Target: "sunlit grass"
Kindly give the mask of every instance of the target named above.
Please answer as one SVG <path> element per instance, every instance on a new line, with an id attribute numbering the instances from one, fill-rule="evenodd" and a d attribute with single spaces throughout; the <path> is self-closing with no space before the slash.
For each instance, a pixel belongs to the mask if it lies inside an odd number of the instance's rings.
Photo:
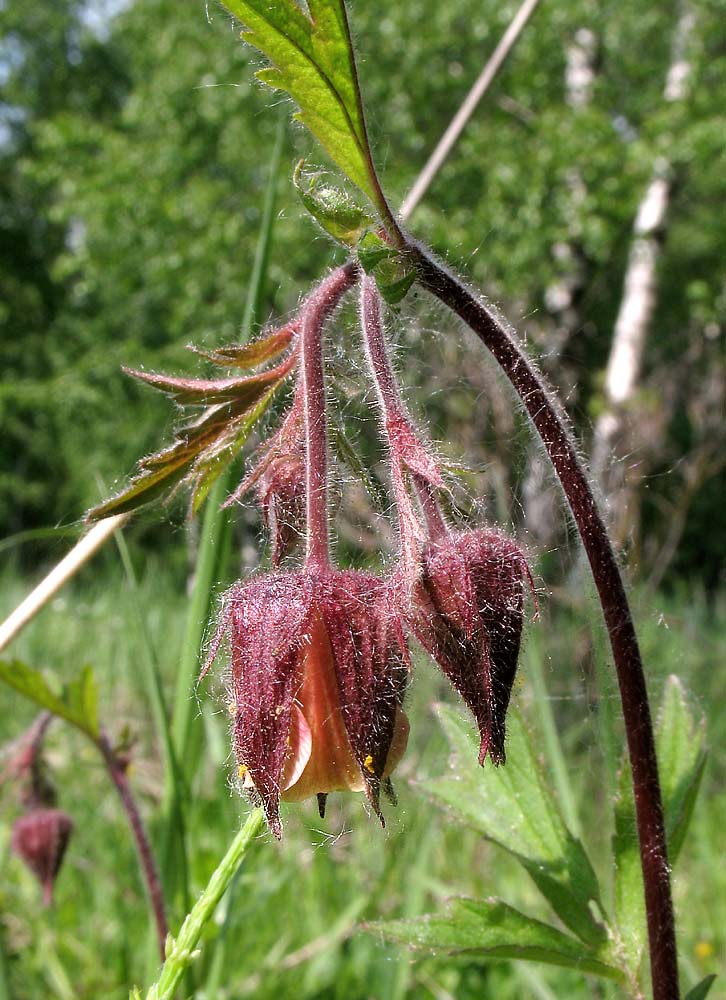
<path id="1" fill-rule="evenodd" d="M 358 930 L 362 921 L 440 910 L 448 894 L 499 895 L 531 914 L 549 919 L 535 890 L 512 860 L 471 833 L 454 827 L 426 798 L 426 776 L 447 772 L 449 752 L 430 708 L 438 699 L 450 697 L 446 684 L 421 657 L 408 697 L 412 734 L 409 752 L 397 773 L 398 809 L 386 809 L 387 829 L 381 830 L 358 796 L 330 796 L 328 817 L 320 821 L 314 803 L 284 808 L 285 838 L 279 846 L 268 834 L 206 932 L 194 975 L 198 997 L 454 997 L 591 996 L 597 987 L 572 973 L 532 966 L 525 972 L 510 963 L 478 963 L 472 959 L 416 958 Z M 147 984 L 149 917 L 130 837 L 108 778 L 85 742 L 57 721 L 49 733 L 49 755 L 61 802 L 77 823 L 52 912 L 41 911 L 37 885 L 6 848 L 15 805 L 8 789 L 3 798 L 0 899 L 12 997 L 125 997 L 131 983 Z M 173 691 L 187 606 L 186 579 L 152 558 L 140 573 L 136 597 L 118 567 L 90 568 L 27 629 L 12 649 L 16 656 L 68 678 L 87 661 L 97 670 L 104 722 L 116 736 L 127 726 L 135 741 L 131 777 L 156 841 L 163 790 L 161 752 L 142 668 L 147 649 L 137 607 L 142 607 L 147 632 L 155 646 L 167 695 Z M 641 635 L 656 697 L 667 674 L 678 671 L 696 703 L 708 714 L 713 753 L 691 831 L 676 872 L 675 885 L 684 973 L 689 981 L 715 969 L 726 944 L 726 879 L 719 858 L 726 813 L 719 790 L 726 766 L 722 750 L 724 678 L 716 668 L 723 603 L 709 609 L 703 599 L 664 598 L 641 617 Z M 534 726 L 542 726 L 529 664 L 538 657 L 584 836 L 602 876 L 609 823 L 609 798 L 597 722 L 598 709 L 583 614 L 550 607 L 532 630 L 514 697 Z M 195 899 L 237 830 L 246 806 L 229 788 L 228 720 L 218 676 L 191 694 L 193 714 L 202 713 L 204 738 L 188 809 L 191 895 Z M 4 738 L 18 736 L 34 711 L 5 689 L 0 694 Z M 10 572 L 2 579 L 2 610 L 11 609 L 28 585 Z M 185 911 L 178 896 L 172 902 L 171 926 L 178 927 Z"/>

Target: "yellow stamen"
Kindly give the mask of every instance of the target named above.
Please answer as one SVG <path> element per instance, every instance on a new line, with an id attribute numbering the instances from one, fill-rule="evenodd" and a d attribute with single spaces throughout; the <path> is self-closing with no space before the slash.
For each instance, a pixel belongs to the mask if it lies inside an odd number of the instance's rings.
<path id="1" fill-rule="evenodd" d="M 365 757 L 364 763 L 364 769 L 372 774 L 374 773 L 373 762 L 373 758 L 370 754 Z"/>

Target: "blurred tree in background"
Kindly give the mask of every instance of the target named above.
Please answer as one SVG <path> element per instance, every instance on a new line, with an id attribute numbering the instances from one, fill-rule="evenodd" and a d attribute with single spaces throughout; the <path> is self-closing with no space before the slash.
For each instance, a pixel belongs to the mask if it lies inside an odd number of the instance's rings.
<path id="1" fill-rule="evenodd" d="M 161 0 L 131 3 L 6 0 L 0 9 L 0 72 L 4 93 L 0 116 L 0 359 L 3 365 L 0 521 L 5 534 L 31 527 L 74 522 L 99 496 L 98 475 L 110 483 L 169 435 L 172 417 L 165 403 L 120 375 L 120 363 L 192 372 L 199 365 L 183 345 L 230 342 L 239 328 L 276 124 L 254 79 L 254 59 L 220 9 Z M 643 6 L 570 0 L 542 5 L 410 224 L 502 306 L 560 389 L 586 449 L 606 400 L 602 389 L 638 210 L 657 163 L 667 159 L 671 197 L 657 234 L 656 300 L 635 393 L 627 403 L 625 439 L 617 444 L 633 486 L 627 541 L 643 575 L 661 578 L 668 568 L 716 586 L 726 531 L 721 517 L 723 457 L 723 345 L 726 320 L 726 166 L 722 111 L 726 101 L 723 0 L 693 0 L 686 50 L 690 84 L 682 101 L 667 103 L 664 91 L 683 3 L 664 2 Z M 398 204 L 513 15 L 517 4 L 475 0 L 384 5 L 359 1 L 350 5 L 375 145 L 393 204 Z M 552 547 L 566 529 L 523 418 L 513 417 L 505 388 L 479 364 L 480 348 L 428 336 L 442 315 L 406 302 L 410 342 L 421 335 L 425 349 L 400 356 L 414 401 L 432 421 L 434 435 L 458 441 L 493 514 L 526 525 L 540 545 Z M 287 182 L 294 159 L 309 152 L 310 141 L 299 131 L 290 137 L 282 160 L 276 228 L 263 314 L 285 312 L 336 252 L 315 232 Z"/>

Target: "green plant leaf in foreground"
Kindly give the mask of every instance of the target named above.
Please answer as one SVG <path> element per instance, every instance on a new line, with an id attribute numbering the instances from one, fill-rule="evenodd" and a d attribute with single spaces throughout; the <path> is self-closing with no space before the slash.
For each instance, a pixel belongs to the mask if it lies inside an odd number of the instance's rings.
<path id="1" fill-rule="evenodd" d="M 85 667 L 75 679 L 58 689 L 50 685 L 43 673 L 18 660 L 0 661 L 0 679 L 26 698 L 75 726 L 95 741 L 99 738 L 99 732 L 97 688 L 91 667 Z"/>
<path id="2" fill-rule="evenodd" d="M 296 167 L 293 177 L 294 184 L 304 206 L 325 231 L 337 241 L 349 247 L 355 246 L 367 228 L 373 224 L 373 219 L 357 205 L 347 193 L 335 185 L 323 180 L 324 175 L 320 172 L 303 172 L 304 161 L 300 160 Z"/>
<path id="3" fill-rule="evenodd" d="M 714 973 L 706 977 L 688 992 L 684 999 L 685 1000 L 705 1000 L 713 984 L 717 977 Z"/>
<path id="4" fill-rule="evenodd" d="M 547 924 L 529 917 L 498 900 L 454 899 L 445 915 L 429 915 L 416 919 L 369 924 L 367 930 L 379 933 L 387 940 L 405 944 L 416 949 L 494 958 L 520 959 L 557 965 L 623 982 L 624 977 L 620 970 L 595 958 L 583 943 Z"/>
<path id="5" fill-rule="evenodd" d="M 224 6 L 246 26 L 242 37 L 266 56 L 273 65 L 256 74 L 263 82 L 288 94 L 300 109 L 296 116 L 305 124 L 344 173 L 381 211 L 385 210 L 372 167 L 345 8 L 343 0 L 307 0 L 308 15 L 292 0 L 223 0 Z"/>
<path id="6" fill-rule="evenodd" d="M 703 720 L 695 718 L 689 707 L 683 687 L 677 677 L 671 675 L 667 680 L 656 728 L 656 747 L 658 758 L 670 865 L 675 864 L 691 819 L 706 762 L 705 727 Z M 642 960 L 646 939 L 646 928 L 642 877 L 632 790 L 627 766 L 625 761 L 621 769 L 618 797 L 615 804 L 615 829 L 613 843 L 615 870 L 615 916 L 622 947 L 632 970 L 636 972 Z"/>
<path id="7" fill-rule="evenodd" d="M 453 751 L 457 781 L 448 775 L 426 782 L 426 793 L 460 820 L 513 855 L 523 866 L 564 924 L 590 946 L 597 949 L 606 944 L 605 928 L 594 918 L 591 907 L 593 901 L 602 912 L 601 894 L 595 873 L 583 846 L 568 830 L 541 770 L 523 721 L 516 711 L 510 711 L 507 722 L 507 765 L 482 771 L 477 762 L 477 743 L 471 726 L 452 707 L 439 706 L 440 719 Z"/>

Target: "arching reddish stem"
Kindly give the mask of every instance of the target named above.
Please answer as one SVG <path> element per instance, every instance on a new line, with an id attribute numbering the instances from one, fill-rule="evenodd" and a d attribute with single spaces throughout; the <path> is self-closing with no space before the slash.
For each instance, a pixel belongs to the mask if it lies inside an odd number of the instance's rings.
<path id="1" fill-rule="evenodd" d="M 416 268 L 420 284 L 461 317 L 489 349 L 520 397 L 546 448 L 576 522 L 593 574 L 609 635 L 618 680 L 631 768 L 644 886 L 654 1000 L 678 1000 L 679 994 L 676 942 L 662 802 L 650 706 L 639 647 L 620 571 L 603 521 L 566 424 L 535 369 L 510 334 L 503 322 L 470 292 L 466 286 L 432 258 L 426 250 L 412 242 L 405 251 Z"/>

